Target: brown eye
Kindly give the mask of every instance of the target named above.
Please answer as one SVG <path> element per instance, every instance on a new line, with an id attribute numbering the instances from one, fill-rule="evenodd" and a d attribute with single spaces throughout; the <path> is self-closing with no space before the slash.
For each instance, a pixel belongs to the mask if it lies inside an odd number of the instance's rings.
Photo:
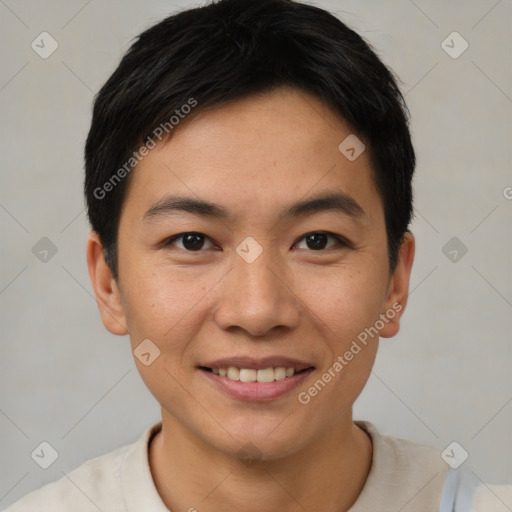
<path id="1" fill-rule="evenodd" d="M 331 233 L 323 232 L 314 232 L 306 235 L 300 240 L 306 240 L 306 248 L 312 250 L 316 251 L 320 251 L 327 248 L 327 249 L 337 246 L 335 245 L 344 246 L 349 245 L 341 238 Z M 328 247 L 329 239 L 335 240 L 335 244 Z"/>
<path id="2" fill-rule="evenodd" d="M 181 249 L 191 252 L 195 251 L 199 251 L 204 248 L 205 244 L 207 241 L 213 246 L 206 235 L 199 233 L 193 232 L 188 233 L 183 233 L 175 236 L 171 238 L 167 241 L 165 245 L 168 246 L 174 245 Z M 180 241 L 181 239 L 181 248 L 173 242 Z"/>
<path id="3" fill-rule="evenodd" d="M 313 233 L 305 237 L 309 248 L 316 250 L 325 248 L 328 242 L 328 236 L 323 233 Z"/>

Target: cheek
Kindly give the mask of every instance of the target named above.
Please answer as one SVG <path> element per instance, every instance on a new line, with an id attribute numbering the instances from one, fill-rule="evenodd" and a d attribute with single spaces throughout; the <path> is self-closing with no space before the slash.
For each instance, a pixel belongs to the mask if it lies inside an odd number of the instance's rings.
<path id="1" fill-rule="evenodd" d="M 144 339 L 149 338 L 164 352 L 166 358 L 181 358 L 188 344 L 199 332 L 203 323 L 207 321 L 208 309 L 208 300 L 218 279 L 214 279 L 211 275 L 201 274 L 191 269 L 174 269 L 154 267 L 146 273 L 140 264 L 137 268 L 127 269 L 132 277 L 127 283 L 124 303 L 129 334 L 134 347 Z"/>
<path id="2" fill-rule="evenodd" d="M 380 272 L 379 268 L 360 270 L 344 268 L 333 271 L 327 276 L 318 276 L 312 281 L 316 281 L 315 292 L 312 292 L 311 280 L 302 283 L 304 300 L 316 316 L 322 320 L 324 330 L 332 348 L 341 349 L 358 336 L 361 331 L 375 323 L 381 313 L 385 302 L 387 286 L 387 274 Z"/>
<path id="3" fill-rule="evenodd" d="M 197 314 L 200 309 L 201 300 L 209 288 L 199 280 L 191 277 L 185 278 L 165 272 L 153 271 L 149 273 L 144 273 L 139 270 L 139 274 L 127 286 L 128 291 L 125 297 L 125 310 L 127 314 L 128 331 L 133 338 L 147 338 L 154 339 L 157 344 L 165 343 L 165 340 L 173 339 L 174 345 L 178 340 L 176 334 L 181 332 L 199 319 Z M 131 275 L 136 276 L 135 272 Z"/>
<path id="4" fill-rule="evenodd" d="M 378 334 L 370 330 L 381 314 L 386 294 L 386 274 L 358 271 L 350 272 L 346 269 L 326 279 L 318 279 L 316 290 L 322 290 L 315 294 L 307 293 L 305 302 L 313 313 L 310 318 L 316 318 L 317 329 L 320 333 L 318 343 L 324 344 L 322 351 L 324 355 L 316 380 L 300 390 L 299 400 L 309 404 L 311 416 L 322 417 L 328 409 L 329 418 L 326 423 L 334 424 L 352 405 L 363 389 L 370 375 L 378 349 Z"/>
<path id="5" fill-rule="evenodd" d="M 180 379 L 185 379 L 185 365 L 183 359 L 191 342 L 197 335 L 204 320 L 200 309 L 201 300 L 208 289 L 197 280 L 176 278 L 169 273 L 154 271 L 146 274 L 139 269 L 139 276 L 130 283 L 129 291 L 125 296 L 125 308 L 130 339 L 139 373 L 148 388 L 160 403 L 164 403 L 168 398 L 168 394 L 178 396 L 180 392 Z M 151 347 L 149 351 L 157 351 L 158 356 L 147 366 L 137 358 L 137 349 L 142 342 L 148 339 L 158 348 Z"/>

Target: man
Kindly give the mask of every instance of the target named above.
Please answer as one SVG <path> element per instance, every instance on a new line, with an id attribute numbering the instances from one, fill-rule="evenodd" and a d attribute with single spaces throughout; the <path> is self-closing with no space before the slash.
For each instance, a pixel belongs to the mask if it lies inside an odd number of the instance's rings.
<path id="1" fill-rule="evenodd" d="M 103 323 L 115 335 L 129 335 L 140 375 L 161 406 L 162 421 L 148 429 L 137 442 L 90 461 L 62 479 L 26 496 L 8 511 L 48 510 L 154 512 L 244 510 L 321 510 L 326 512 L 470 510 L 474 489 L 460 494 L 468 477 L 449 470 L 438 449 L 379 434 L 371 423 L 352 420 L 352 406 L 369 378 L 380 339 L 395 336 L 405 307 L 414 252 L 414 236 L 408 231 L 412 210 L 411 184 L 415 163 L 404 102 L 392 74 L 362 38 L 324 10 L 288 0 L 223 0 L 170 16 L 140 35 L 97 96 L 85 152 L 85 191 L 92 230 L 87 243 L 87 262 Z"/>

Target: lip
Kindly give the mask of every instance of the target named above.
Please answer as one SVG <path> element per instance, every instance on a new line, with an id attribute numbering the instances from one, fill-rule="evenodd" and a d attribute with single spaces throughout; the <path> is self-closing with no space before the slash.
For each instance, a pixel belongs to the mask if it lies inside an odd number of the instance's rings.
<path id="1" fill-rule="evenodd" d="M 290 392 L 304 382 L 315 369 L 313 365 L 300 360 L 280 356 L 261 358 L 257 359 L 240 356 L 227 359 L 219 359 L 197 367 L 200 372 L 215 388 L 233 398 L 244 401 L 258 401 L 262 402 L 275 400 Z M 216 375 L 205 368 L 227 368 L 231 366 L 239 368 L 256 369 L 274 367 L 294 368 L 300 372 L 284 379 L 271 382 L 247 382 L 235 381 L 225 376 Z"/>

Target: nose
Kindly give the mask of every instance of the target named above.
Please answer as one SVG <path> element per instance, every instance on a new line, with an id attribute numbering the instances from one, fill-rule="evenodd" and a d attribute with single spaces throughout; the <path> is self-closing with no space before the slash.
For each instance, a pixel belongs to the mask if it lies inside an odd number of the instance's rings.
<path id="1" fill-rule="evenodd" d="M 241 330 L 253 337 L 262 337 L 269 334 L 273 331 L 294 329 L 300 321 L 301 306 L 300 301 L 293 289 L 293 280 L 288 272 L 277 261 L 272 255 L 270 250 L 264 250 L 256 260 L 249 263 L 235 254 L 233 267 L 224 280 L 215 312 L 215 319 L 220 328 L 232 331 Z"/>

